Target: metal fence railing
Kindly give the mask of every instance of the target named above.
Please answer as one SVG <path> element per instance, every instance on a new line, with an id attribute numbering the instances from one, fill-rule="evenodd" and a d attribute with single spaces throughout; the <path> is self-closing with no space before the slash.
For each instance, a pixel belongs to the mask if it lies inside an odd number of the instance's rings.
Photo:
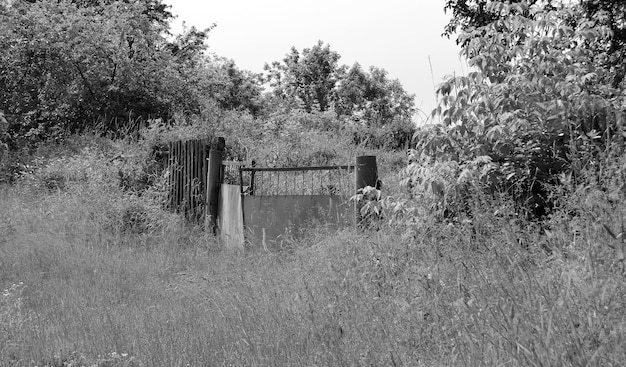
<path id="1" fill-rule="evenodd" d="M 354 194 L 354 177 L 355 165 L 343 165 L 341 166 L 321 166 L 280 168 L 272 167 L 249 167 L 243 166 L 233 167 L 225 175 L 225 179 L 231 179 L 238 176 L 238 182 L 232 182 L 242 185 L 242 192 L 247 195 L 264 196 L 289 195 L 329 195 L 350 196 Z M 234 167 L 238 172 L 233 172 Z"/>

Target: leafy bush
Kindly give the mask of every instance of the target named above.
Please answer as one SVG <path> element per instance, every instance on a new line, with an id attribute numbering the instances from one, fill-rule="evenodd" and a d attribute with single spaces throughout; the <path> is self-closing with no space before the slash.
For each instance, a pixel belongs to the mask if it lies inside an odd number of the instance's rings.
<path id="1" fill-rule="evenodd" d="M 550 209 L 549 188 L 558 182 L 558 175 L 564 173 L 579 177 L 581 168 L 594 163 L 599 154 L 612 144 L 623 146 L 623 113 L 626 109 L 623 90 L 613 88 L 610 81 L 611 70 L 603 68 L 600 56 L 589 45 L 604 41 L 610 30 L 583 18 L 576 18 L 580 8 L 572 3 L 557 10 L 546 10 L 539 6 L 529 7 L 523 3 L 511 5 L 496 1 L 489 1 L 487 7 L 501 15 L 498 19 L 484 26 L 468 29 L 458 37 L 471 66 L 476 69 L 465 76 L 452 77 L 439 86 L 440 105 L 432 114 L 439 115 L 443 124 L 428 126 L 417 132 L 416 161 L 408 172 L 414 182 L 424 180 L 418 164 L 443 164 L 454 161 L 459 168 L 454 178 L 461 184 L 465 184 L 468 175 L 483 180 L 489 190 L 507 192 L 517 200 L 521 208 L 533 216 L 543 217 Z M 489 161 L 477 175 L 472 173 L 473 161 Z"/>

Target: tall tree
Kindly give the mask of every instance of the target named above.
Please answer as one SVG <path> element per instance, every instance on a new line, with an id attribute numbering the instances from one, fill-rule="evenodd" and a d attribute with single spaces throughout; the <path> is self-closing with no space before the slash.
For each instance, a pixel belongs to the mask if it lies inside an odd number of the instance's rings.
<path id="1" fill-rule="evenodd" d="M 246 110 L 254 116 L 258 115 L 261 111 L 262 75 L 239 69 L 232 59 L 219 58 L 215 63 L 221 76 L 222 82 L 219 89 L 215 91 L 215 97 L 220 107 L 226 110 Z"/>
<path id="2" fill-rule="evenodd" d="M 356 121 L 362 122 L 367 126 L 384 126 L 396 120 L 410 121 L 415 112 L 414 99 L 413 95 L 408 94 L 397 79 L 389 79 L 387 71 L 377 67 L 370 67 L 369 72 L 364 72 L 359 64 L 355 63 L 340 79 L 336 92 L 335 110 L 338 115 L 351 117 Z"/>
<path id="3" fill-rule="evenodd" d="M 411 121 L 412 117 L 415 112 L 414 97 L 406 92 L 399 81 L 390 79 L 386 70 L 376 67 L 370 67 L 369 71 L 364 71 L 357 62 L 351 68 L 339 64 L 340 55 L 320 40 L 313 48 L 303 50 L 302 54 L 295 48 L 280 62 L 274 62 L 270 65 L 266 65 L 267 79 L 275 95 L 285 100 L 291 101 L 293 105 L 301 105 L 305 111 L 310 112 L 315 109 L 325 111 L 333 108 L 336 115 L 347 117 L 366 126 L 383 126 L 395 120 Z"/>
<path id="4" fill-rule="evenodd" d="M 366 94 L 368 94 L 368 89 L 371 89 L 371 78 L 369 74 L 363 70 L 359 63 L 355 63 L 342 77 L 338 87 L 337 86 L 335 110 L 339 116 L 354 116 L 366 108 Z"/>
<path id="5" fill-rule="evenodd" d="M 290 53 L 280 62 L 274 62 L 270 65 L 266 64 L 265 69 L 268 74 L 267 78 L 277 95 L 287 98 L 294 98 L 303 104 L 305 111 L 310 112 L 316 108 L 323 112 L 329 109 L 332 100 L 333 91 L 343 68 L 339 64 L 340 55 L 336 52 L 331 50 L 329 45 L 320 41 L 314 46 L 303 50 L 301 55 L 297 49 L 292 48 Z"/>

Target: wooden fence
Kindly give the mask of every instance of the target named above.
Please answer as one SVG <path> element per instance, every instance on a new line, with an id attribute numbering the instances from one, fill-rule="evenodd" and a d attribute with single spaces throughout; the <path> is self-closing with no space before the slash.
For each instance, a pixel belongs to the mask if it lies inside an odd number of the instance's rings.
<path id="1" fill-rule="evenodd" d="M 170 142 L 169 147 L 168 172 L 169 201 L 168 205 L 171 210 L 183 213 L 188 220 L 195 223 L 202 223 L 205 214 L 206 204 L 207 177 L 208 167 L 208 153 L 209 145 L 206 140 L 189 140 L 183 141 Z"/>

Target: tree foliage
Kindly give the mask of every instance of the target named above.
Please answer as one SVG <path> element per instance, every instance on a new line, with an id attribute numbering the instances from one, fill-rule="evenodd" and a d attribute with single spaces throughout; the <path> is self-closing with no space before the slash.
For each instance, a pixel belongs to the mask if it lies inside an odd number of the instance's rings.
<path id="1" fill-rule="evenodd" d="M 595 60 L 602 63 L 605 68 L 612 69 L 612 84 L 616 89 L 623 81 L 626 74 L 626 68 L 623 61 L 626 54 L 626 2 L 619 0 L 581 0 L 577 6 L 578 11 L 571 17 L 564 19 L 569 25 L 575 27 L 582 17 L 594 26 L 609 28 L 611 32 L 606 34 L 594 44 L 587 46 L 606 57 L 602 60 Z M 457 32 L 461 35 L 456 42 L 465 45 L 471 39 L 462 35 L 476 29 L 492 24 L 506 16 L 502 11 L 502 6 L 493 6 L 493 2 L 489 0 L 447 0 L 444 9 L 452 13 L 451 19 L 445 28 L 444 35 L 450 37 Z M 546 11 L 553 11 L 570 7 L 573 3 L 553 0 L 510 0 L 503 3 L 529 19 L 534 19 L 535 12 L 527 11 L 532 7 Z M 475 36 L 480 35 L 474 32 Z"/>
<path id="2" fill-rule="evenodd" d="M 214 95 L 221 108 L 227 110 L 244 110 L 249 112 L 254 116 L 258 116 L 262 111 L 262 87 L 263 79 L 262 75 L 239 69 L 233 60 L 220 58 L 214 62 L 218 68 L 218 74 L 221 75 L 222 83 L 220 83 L 220 89 L 215 91 Z"/>
<path id="3" fill-rule="evenodd" d="M 466 184 L 479 182 L 492 188 L 500 188 L 512 193 L 536 214 L 543 214 L 548 202 L 548 186 L 580 173 L 582 168 L 597 164 L 596 156 L 616 144 L 622 144 L 625 103 L 624 87 L 614 88 L 615 68 L 603 61 L 610 57 L 608 48 L 604 52 L 597 46 L 614 37 L 611 28 L 581 15 L 586 11 L 584 6 L 574 4 L 551 10 L 524 2 L 511 4 L 497 1 L 484 2 L 484 11 L 496 16 L 495 20 L 485 25 L 466 28 L 459 36 L 462 51 L 475 71 L 463 76 L 450 78 L 439 86 L 440 106 L 433 112 L 440 115 L 442 123 L 422 130 L 413 157 L 415 163 L 408 167 L 409 180 L 444 194 Z M 427 161 L 444 170 L 453 172 L 444 181 L 430 170 L 427 178 L 421 164 Z"/>
<path id="4" fill-rule="evenodd" d="M 447 0 L 444 9 L 446 11 L 451 10 L 452 16 L 444 30 L 444 35 L 449 37 L 457 32 L 465 32 L 472 28 L 482 27 L 492 23 L 500 18 L 500 14 L 489 6 L 491 0 Z M 518 6 L 522 3 L 533 5 L 538 3 L 543 3 L 546 8 L 552 8 L 552 0 L 510 0 L 509 4 Z"/>
<path id="5" fill-rule="evenodd" d="M 310 113 L 314 108 L 325 111 L 329 108 L 333 97 L 332 94 L 342 70 L 339 64 L 340 55 L 334 51 L 330 50 L 330 45 L 325 45 L 321 40 L 314 46 L 303 50 L 301 54 L 294 46 L 281 62 L 275 61 L 270 65 L 266 64 L 265 69 L 268 73 L 268 80 L 275 93 L 284 98 L 298 99 L 302 103 L 305 110 Z"/>
<path id="6" fill-rule="evenodd" d="M 357 64 L 351 69 L 339 63 L 340 55 L 322 42 L 300 52 L 294 48 L 283 60 L 267 66 L 267 77 L 239 69 L 234 61 L 208 53 L 208 37 L 214 26 L 203 30 L 192 27 L 175 36 L 170 33 L 169 23 L 173 16 L 162 0 L 17 0 L 11 1 L 1 0 L 0 5 L 0 109 L 4 116 L 0 132 L 0 146 L 16 155 L 23 147 L 31 148 L 48 139 L 63 139 L 67 134 L 92 129 L 121 136 L 153 119 L 193 121 L 220 118 L 225 110 L 244 111 L 252 116 L 278 121 L 294 112 L 323 116 L 313 128 L 338 130 L 339 120 L 354 128 L 355 142 L 366 142 L 374 146 L 403 147 L 413 134 L 412 116 L 415 111 L 413 97 L 406 92 L 398 81 L 390 78 L 385 70 L 374 67 L 365 72 Z M 263 82 L 270 82 L 271 93 L 264 93 Z"/>
<path id="7" fill-rule="evenodd" d="M 415 112 L 414 97 L 406 92 L 398 80 L 389 78 L 386 70 L 372 66 L 367 72 L 356 62 L 351 68 L 339 64 L 340 54 L 331 50 L 329 46 L 320 41 L 313 47 L 300 53 L 295 47 L 281 62 L 276 61 L 266 66 L 267 78 L 275 95 L 296 105 L 301 105 L 306 112 L 317 110 L 322 111 L 333 110 L 339 118 L 346 118 L 354 124 L 366 127 L 382 127 L 395 123 L 409 125 Z"/>
<path id="8" fill-rule="evenodd" d="M 407 93 L 397 79 L 389 80 L 387 70 L 372 66 L 368 72 L 363 71 L 359 64 L 355 63 L 342 77 L 336 91 L 336 101 L 335 110 L 339 116 L 350 116 L 355 120 L 362 121 L 365 126 L 384 126 L 395 120 L 410 121 L 415 111 L 413 96 Z"/>
<path id="9" fill-rule="evenodd" d="M 169 34 L 169 21 L 173 17 L 161 0 L 81 0 L 35 1 L 16 0 L 1 6 L 0 14 L 0 108 L 6 115 L 10 125 L 8 130 L 12 149 L 45 139 L 94 127 L 107 131 L 125 130 L 136 122 L 152 118 L 170 119 L 176 111 L 188 115 L 200 115 L 208 100 L 214 100 L 222 108 L 243 108 L 256 109 L 255 100 L 260 92 L 260 82 L 254 76 L 239 70 L 233 62 L 225 63 L 207 56 L 207 39 L 212 27 L 201 31 L 193 27 L 174 37 Z"/>
<path id="10" fill-rule="evenodd" d="M 182 85 L 168 63 L 172 58 L 164 47 L 165 42 L 161 36 L 162 26 L 151 21 L 145 13 L 147 4 L 140 2 L 126 3 L 120 2 L 102 3 L 92 6 L 80 6 L 69 1 L 50 2 L 46 1 L 31 3 L 16 1 L 2 13 L 3 30 L 0 36 L 0 48 L 11 51 L 1 53 L 0 83 L 4 92 L 0 97 L 0 108 L 10 115 L 19 117 L 18 123 L 12 127 L 17 136 L 45 137 L 57 134 L 66 129 L 74 130 L 103 116 L 109 119 L 121 118 L 128 119 L 129 115 L 166 114 L 171 100 L 163 91 Z"/>

